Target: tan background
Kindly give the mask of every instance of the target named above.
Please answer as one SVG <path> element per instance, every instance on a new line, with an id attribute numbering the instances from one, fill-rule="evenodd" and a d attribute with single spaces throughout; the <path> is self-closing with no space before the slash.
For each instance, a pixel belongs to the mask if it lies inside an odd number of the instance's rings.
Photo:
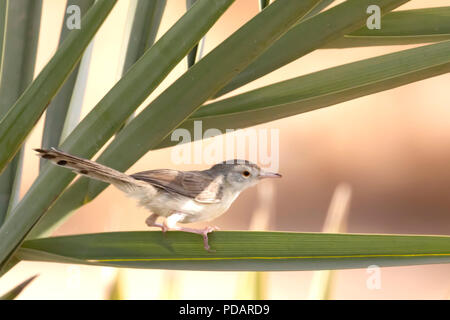
<path id="1" fill-rule="evenodd" d="M 349 182 L 354 192 L 350 210 L 348 232 L 431 234 L 449 234 L 450 218 L 450 108 L 450 75 L 446 74 L 389 91 L 357 99 L 328 108 L 273 122 L 261 127 L 280 128 L 280 171 L 284 177 L 275 183 L 275 216 L 271 222 L 270 230 L 301 231 L 320 231 L 334 189 L 339 182 Z M 383 268 L 381 290 L 367 290 L 366 285 L 367 273 L 364 269 L 339 271 L 333 297 L 344 299 L 447 299 L 450 287 L 449 265 Z M 0 294 L 34 273 L 41 274 L 20 297 L 24 299 L 102 299 L 115 273 L 114 269 L 44 263 L 22 262 L 0 280 Z M 239 274 L 231 272 L 170 272 L 155 270 L 128 270 L 124 272 L 127 297 L 139 299 L 173 297 L 191 299 L 209 298 L 227 299 L 236 297 Z M 147 230 L 144 223 L 146 212 L 114 188 L 110 187 L 95 200 L 78 211 L 55 234 L 64 234 L 127 230 Z M 115 83 L 128 1 L 120 0 L 96 37 L 83 112 L 84 116 Z M 400 50 L 408 46 L 334 50 L 319 50 L 246 86 L 244 90 L 349 62 Z M 60 0 L 45 0 L 38 55 L 37 73 L 56 50 L 65 2 Z M 206 52 L 212 48 L 256 14 L 258 9 L 256 0 L 237 0 L 207 35 Z M 305 299 L 308 293 L 312 272 L 273 272 L 268 275 L 268 298 L 283 299 Z M 257 196 L 256 187 L 241 195 L 226 215 L 213 222 L 224 230 L 247 229 Z M 22 190 L 23 195 L 37 176 L 38 159 L 33 155 L 32 148 L 40 145 L 43 123 L 41 120 L 26 144 L 24 179 Z M 129 172 L 170 166 L 170 149 L 147 153 Z M 159 35 L 172 25 L 184 12 L 185 0 L 169 0 Z M 401 9 L 450 5 L 450 0 L 414 0 Z M 149 99 L 153 98 L 185 70 L 187 64 L 184 59 Z M 204 164 L 183 168 L 206 168 Z"/>

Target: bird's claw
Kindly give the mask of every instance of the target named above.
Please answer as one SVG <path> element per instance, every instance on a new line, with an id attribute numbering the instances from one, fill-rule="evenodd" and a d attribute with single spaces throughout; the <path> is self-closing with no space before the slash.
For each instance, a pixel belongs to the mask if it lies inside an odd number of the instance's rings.
<path id="1" fill-rule="evenodd" d="M 160 228 L 163 233 L 165 234 L 169 229 L 166 223 L 156 223 L 156 219 L 154 217 L 150 216 L 150 217 L 146 219 L 146 222 L 147 226 L 152 227 L 156 227 Z"/>
<path id="2" fill-rule="evenodd" d="M 204 229 L 203 230 L 201 234 L 202 234 L 204 242 L 204 247 L 206 251 L 211 252 L 215 252 L 215 250 L 212 250 L 209 245 L 208 238 L 208 233 L 215 231 L 220 229 L 216 226 L 209 226 Z"/>

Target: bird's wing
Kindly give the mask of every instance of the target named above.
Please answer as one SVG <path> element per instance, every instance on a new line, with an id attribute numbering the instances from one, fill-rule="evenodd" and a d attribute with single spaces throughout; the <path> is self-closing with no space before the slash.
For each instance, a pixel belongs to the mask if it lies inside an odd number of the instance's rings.
<path id="1" fill-rule="evenodd" d="M 207 173 L 200 171 L 180 171 L 168 169 L 159 169 L 135 173 L 130 176 L 135 179 L 145 181 L 156 187 L 160 188 L 168 192 L 176 193 L 188 197 L 192 198 L 198 202 L 203 203 L 216 203 L 221 201 L 223 195 L 222 188 L 223 177 L 214 177 Z"/>

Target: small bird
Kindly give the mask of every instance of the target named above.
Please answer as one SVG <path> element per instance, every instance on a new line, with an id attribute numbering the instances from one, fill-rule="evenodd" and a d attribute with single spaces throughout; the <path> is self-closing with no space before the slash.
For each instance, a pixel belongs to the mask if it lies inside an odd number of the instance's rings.
<path id="1" fill-rule="evenodd" d="M 150 227 L 159 227 L 164 233 L 168 230 L 176 230 L 194 233 L 202 235 L 205 249 L 209 252 L 208 233 L 218 229 L 217 227 L 207 227 L 203 229 L 196 229 L 177 226 L 177 223 L 189 223 L 203 221 L 209 221 L 221 215 L 226 211 L 241 192 L 249 187 L 253 186 L 263 178 L 280 178 L 281 174 L 262 171 L 257 165 L 246 160 L 231 160 L 216 164 L 209 169 L 201 171 L 181 171 L 169 169 L 161 169 L 145 171 L 129 175 L 90 160 L 85 159 L 51 148 L 50 150 L 40 149 L 34 149 L 40 157 L 47 159 L 59 166 L 68 168 L 78 174 L 97 180 L 112 184 L 129 196 L 137 199 L 140 205 L 148 209 L 152 213 L 146 220 L 146 224 Z M 156 222 L 159 217 L 165 218 L 163 223 Z"/>

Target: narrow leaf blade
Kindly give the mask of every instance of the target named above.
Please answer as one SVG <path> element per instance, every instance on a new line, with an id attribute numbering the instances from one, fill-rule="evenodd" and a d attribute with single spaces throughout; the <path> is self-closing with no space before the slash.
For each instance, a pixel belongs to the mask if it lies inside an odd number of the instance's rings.
<path id="1" fill-rule="evenodd" d="M 150 149 L 155 146 L 180 123 L 223 86 L 232 76 L 241 70 L 281 34 L 292 24 L 315 4 L 317 0 L 294 2 L 286 0 L 277 0 L 196 64 L 159 96 L 122 130 L 96 161 L 122 171 L 128 168 Z M 53 224 L 70 213 L 74 209 L 97 196 L 108 185 L 91 181 L 87 192 L 72 194 L 74 198 L 70 201 L 71 208 L 63 204 L 65 211 L 54 212 L 52 216 Z M 188 13 L 200 7 L 202 1 L 198 0 Z M 78 183 L 83 184 L 81 179 L 72 186 L 80 190 Z M 250 44 L 247 37 L 251 37 L 255 40 Z M 203 79 L 199 82 L 193 81 L 193 79 Z M 83 156 L 83 152 L 74 154 Z M 35 206 L 35 202 L 28 204 Z M 123 152 L 126 148 L 127 152 Z"/>
<path id="2" fill-rule="evenodd" d="M 143 54 L 148 48 L 152 46 L 156 38 L 166 4 L 167 0 L 156 0 L 152 1 L 144 0 L 137 0 L 137 2 L 129 37 L 128 39 L 127 48 L 122 70 L 122 74 L 125 74 L 129 69 Z"/>
<path id="3" fill-rule="evenodd" d="M 192 67 L 195 63 L 196 61 L 197 53 L 199 45 L 197 43 L 192 50 L 188 53 L 187 58 L 187 64 L 188 68 Z M 186 8 L 188 11 L 191 7 L 196 1 L 197 0 L 186 0 Z"/>
<path id="4" fill-rule="evenodd" d="M 332 4 L 335 0 L 323 0 L 317 4 L 302 20 L 307 19 L 313 16 L 318 14 L 327 7 Z"/>
<path id="5" fill-rule="evenodd" d="M 61 146 L 62 150 L 88 158 L 95 154 L 121 126 L 130 115 L 145 99 L 148 95 L 165 77 L 174 66 L 178 63 L 230 5 L 234 0 L 216 0 L 212 6 L 210 0 L 199 0 L 198 4 L 186 14 L 154 45 L 143 56 L 80 123 L 77 127 L 67 138 Z M 0 229 L 0 259 L 4 265 L 6 260 L 19 245 L 32 228 L 74 177 L 74 173 L 48 164 L 43 170 L 22 200 L 14 209 L 11 217 Z M 184 32 L 186 25 L 195 24 L 196 30 L 187 37 Z M 88 18 L 91 11 L 99 4 L 104 2 L 97 1 L 85 18 Z M 174 49 L 173 42 L 182 44 Z M 108 121 L 105 125 L 105 117 Z"/>
<path id="6" fill-rule="evenodd" d="M 258 0 L 260 12 L 262 10 L 270 4 L 270 0 Z"/>
<path id="7" fill-rule="evenodd" d="M 342 48 L 368 46 L 393 45 L 399 45 L 441 41 L 450 39 L 450 7 L 435 7 L 437 8 L 416 9 L 391 12 L 383 16 L 381 21 L 382 25 L 381 29 L 370 30 L 364 27 L 358 30 L 325 45 L 323 48 Z"/>
<path id="8" fill-rule="evenodd" d="M 122 50 L 123 56 L 121 57 L 119 77 L 120 78 L 139 60 L 146 50 L 154 44 L 161 21 L 166 4 L 166 0 L 156 0 L 152 1 L 144 0 L 137 0 L 130 2 L 125 39 L 125 43 Z M 134 116 L 132 113 L 125 122 L 122 127 L 128 124 Z"/>
<path id="9" fill-rule="evenodd" d="M 195 121 L 202 121 L 202 129 L 217 128 L 223 132 L 227 129 L 239 129 L 318 109 L 367 95 L 401 86 L 410 83 L 450 72 L 450 40 L 445 42 L 419 47 L 377 57 L 363 60 L 327 69 L 257 89 L 203 106 L 179 127 L 186 129 L 191 133 L 191 137 L 196 138 L 193 132 Z M 177 143 L 168 136 L 157 148 L 171 146 Z M 422 58 L 427 55 L 427 59 Z"/>
<path id="10" fill-rule="evenodd" d="M 205 250 L 200 236 L 183 232 L 169 232 L 164 235 L 158 231 L 154 232 L 122 232 L 78 235 L 38 239 L 26 241 L 16 255 L 21 259 L 38 261 L 67 262 L 133 268 L 224 271 L 276 271 L 299 270 L 321 270 L 355 268 L 364 268 L 373 264 L 380 266 L 399 266 L 440 263 L 450 263 L 450 236 L 387 235 L 306 233 L 225 231 L 215 232 L 210 235 L 210 243 L 215 252 L 209 252 Z"/>
<path id="11" fill-rule="evenodd" d="M 2 37 L 4 39 L 3 48 L 1 52 L 1 57 L 0 90 L 0 120 L 8 112 L 23 92 L 33 79 L 35 66 L 42 6 L 42 0 L 35 1 L 19 0 L 17 1 L 9 1 L 6 7 L 6 1 L 2 4 L 4 10 L 1 14 L 5 14 L 5 21 L 1 22 L 4 26 Z M 1 226 L 11 209 L 18 201 L 21 179 L 23 152 L 22 148 L 0 175 L 0 226 Z"/>
<path id="12" fill-rule="evenodd" d="M 73 30 L 64 43 L 34 81 L 20 97 L 14 105 L 0 121 L 0 173 L 4 169 L 7 163 L 9 163 L 20 148 L 27 136 L 41 116 L 50 101 L 62 84 L 78 61 L 82 53 L 114 5 L 116 1 L 104 0 L 99 0 L 91 9 L 85 18 L 82 22 L 82 28 Z"/>
<path id="13" fill-rule="evenodd" d="M 7 2 L 7 0 L 0 0 L 0 73 L 1 75 L 3 64 L 3 53 L 4 39 L 6 23 Z M 1 77 L 0 79 L 0 86 L 1 84 Z"/>
<path id="14" fill-rule="evenodd" d="M 15 287 L 6 293 L 4 295 L 0 296 L 0 300 L 12 300 L 16 298 L 34 279 L 38 277 L 38 275 L 35 275 L 31 277 Z"/>
<path id="15" fill-rule="evenodd" d="M 229 92 L 269 73 L 323 46 L 327 43 L 339 38 L 361 27 L 366 23 L 367 15 L 366 10 L 368 6 L 373 4 L 373 0 L 348 0 L 308 19 L 302 21 L 293 27 L 281 37 L 277 41 L 242 72 L 234 77 L 235 78 L 214 96 L 217 97 Z M 381 13 L 386 13 L 409 1 L 410 0 L 380 0 L 377 4 L 381 9 Z"/>
<path id="16" fill-rule="evenodd" d="M 82 22 L 82 28 L 78 30 L 73 30 L 64 43 L 34 81 L 21 96 L 0 122 L 0 172 L 19 150 L 26 137 L 40 117 L 51 99 L 77 62 L 82 53 L 114 5 L 116 1 L 100 0 L 95 3 Z M 1 245 L 0 252 L 0 261 L 3 266 L 7 258 L 18 244 L 22 241 L 27 231 L 26 225 L 30 228 L 35 224 L 36 220 L 25 219 L 13 216 L 0 228 Z"/>
<path id="17" fill-rule="evenodd" d="M 44 150 L 52 147 L 56 147 L 60 145 L 61 137 L 68 112 L 79 69 L 79 63 L 77 63 L 73 70 L 62 86 L 58 91 L 51 101 L 46 111 L 42 141 L 41 145 Z M 67 15 L 67 10 L 70 6 L 77 5 L 80 9 L 81 17 L 84 17 L 88 10 L 94 2 L 94 0 L 69 0 L 66 5 L 65 12 Z M 59 43 L 60 46 L 71 31 L 68 29 L 66 21 L 67 16 L 66 14 L 63 19 Z M 45 163 L 44 159 L 40 159 L 40 169 L 41 171 Z"/>

